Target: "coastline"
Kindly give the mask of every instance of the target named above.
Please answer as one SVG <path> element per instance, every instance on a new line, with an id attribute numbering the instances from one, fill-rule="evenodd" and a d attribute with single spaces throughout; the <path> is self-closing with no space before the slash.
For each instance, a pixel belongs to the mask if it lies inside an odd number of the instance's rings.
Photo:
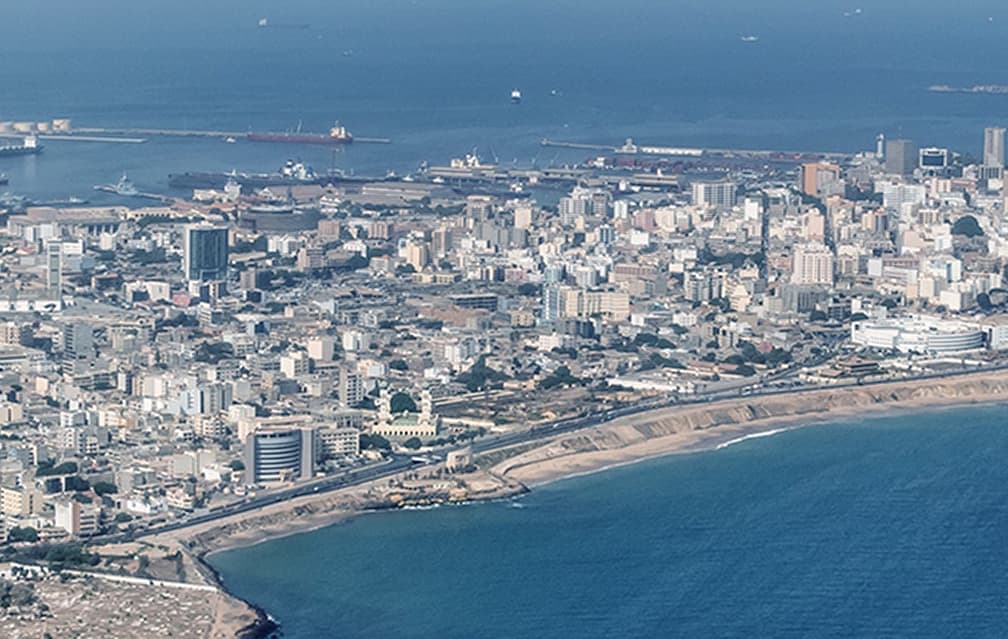
<path id="1" fill-rule="evenodd" d="M 548 439 L 533 448 L 515 446 L 515 454 L 495 463 L 490 469 L 473 475 L 484 483 L 475 485 L 464 500 L 453 499 L 448 492 L 424 492 L 426 504 L 481 502 L 512 498 L 549 483 L 667 456 L 719 450 L 753 438 L 764 437 L 791 430 L 857 418 L 954 409 L 967 406 L 1008 403 L 1008 371 L 972 373 L 944 379 L 887 383 L 862 387 L 828 388 L 774 396 L 758 396 L 656 410 Z M 403 492 L 406 473 L 392 480 L 384 479 L 323 495 L 308 495 L 223 520 L 150 538 L 179 546 L 206 570 L 206 577 L 237 605 L 244 606 L 254 620 L 240 625 L 231 623 L 214 637 L 234 636 L 243 639 L 260 639 L 273 633 L 277 626 L 265 610 L 229 592 L 209 560 L 214 553 L 249 546 L 342 523 L 360 515 L 398 509 L 411 503 L 389 499 L 389 492 Z M 485 453 L 507 454 L 507 448 Z"/>
<path id="2" fill-rule="evenodd" d="M 498 463 L 492 470 L 533 488 L 557 481 L 664 456 L 710 451 L 744 440 L 793 429 L 824 425 L 845 419 L 884 416 L 891 413 L 948 410 L 966 406 L 1008 402 L 1008 372 L 998 371 L 923 382 L 893 382 L 874 386 L 818 390 L 772 397 L 740 398 L 696 406 L 668 408 L 614 422 L 590 431 L 570 433 Z"/>

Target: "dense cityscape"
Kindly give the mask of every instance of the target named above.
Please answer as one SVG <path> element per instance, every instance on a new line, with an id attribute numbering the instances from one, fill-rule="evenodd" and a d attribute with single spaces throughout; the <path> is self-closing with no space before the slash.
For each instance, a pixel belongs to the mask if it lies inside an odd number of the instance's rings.
<path id="1" fill-rule="evenodd" d="M 356 508 L 385 508 L 487 498 L 525 489 L 498 466 L 563 432 L 581 432 L 613 419 L 711 401 L 957 376 L 1004 368 L 1008 346 L 1008 198 L 1004 189 L 1005 129 L 987 128 L 980 156 L 878 136 L 877 148 L 853 155 L 665 148 L 575 145 L 588 155 L 579 165 L 510 168 L 471 155 L 403 177 L 349 177 L 290 162 L 277 174 L 181 175 L 165 193 L 140 193 L 126 179 L 105 188 L 120 204 L 37 204 L 8 196 L 0 245 L 0 429 L 4 556 L 19 567 L 38 549 L 66 551 L 65 566 L 97 566 L 142 580 L 195 578 L 206 569 L 190 557 L 144 543 L 158 535 L 181 535 L 291 500 L 353 491 Z M 28 153 L 55 132 L 79 136 L 68 119 L 38 123 L 0 123 L 13 148 Z"/>

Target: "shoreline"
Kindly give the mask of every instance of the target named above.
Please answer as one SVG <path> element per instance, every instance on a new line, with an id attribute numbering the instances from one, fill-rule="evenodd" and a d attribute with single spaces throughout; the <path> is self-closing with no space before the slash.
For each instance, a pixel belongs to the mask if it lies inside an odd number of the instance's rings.
<path id="1" fill-rule="evenodd" d="M 527 484 L 531 492 L 535 489 L 577 478 L 610 471 L 649 461 L 672 457 L 716 452 L 750 440 L 766 438 L 785 433 L 809 428 L 826 427 L 856 419 L 881 419 L 902 414 L 913 414 L 936 413 L 970 407 L 1008 406 L 1008 398 L 984 401 L 962 402 L 945 405 L 927 405 L 919 407 L 903 406 L 887 406 L 874 410 L 829 413 L 807 422 L 799 422 L 797 418 L 782 418 L 753 423 L 751 428 L 717 432 L 701 441 L 684 444 L 679 448 L 640 456 L 578 471 L 567 472 L 532 482 Z"/>
<path id="2" fill-rule="evenodd" d="M 598 426 L 545 439 L 533 449 L 505 459 L 491 468 L 489 474 L 512 483 L 484 495 L 475 495 L 459 505 L 512 498 L 548 484 L 663 457 L 716 452 L 741 441 L 806 427 L 828 425 L 835 421 L 864 417 L 881 417 L 891 414 L 952 410 L 969 406 L 1008 404 L 1008 371 L 968 374 L 936 382 L 894 382 L 867 387 L 807 391 L 804 395 L 828 394 L 838 396 L 862 393 L 879 397 L 868 403 L 823 404 L 789 414 L 747 415 L 744 421 L 729 421 L 700 425 L 663 435 L 644 437 L 629 444 L 597 447 L 586 450 L 566 450 L 560 455 L 542 455 L 559 442 L 605 435 L 630 423 L 654 423 L 673 413 L 693 415 L 700 413 L 720 413 L 772 403 L 792 401 L 802 395 L 797 393 L 767 398 L 738 398 L 691 406 L 675 406 L 651 411 Z M 332 493 L 324 497 L 306 496 L 236 516 L 239 522 L 263 517 L 270 511 L 286 514 L 282 522 L 271 522 L 252 530 L 224 530 L 230 522 L 224 521 L 209 525 L 206 530 L 178 530 L 170 536 L 188 545 L 191 553 L 209 557 L 218 552 L 254 545 L 347 522 L 359 516 L 403 509 L 385 502 L 360 504 L 361 493 L 374 487 L 374 482 Z M 922 385 L 960 385 L 957 381 L 986 381 L 997 378 L 998 392 L 953 397 L 931 394 L 909 398 L 882 397 L 891 386 L 914 390 Z M 334 508 L 326 509 L 327 501 L 341 502 Z M 322 503 L 324 508 L 315 510 L 304 506 Z"/>
<path id="3" fill-rule="evenodd" d="M 555 438 L 538 447 L 499 462 L 493 469 L 497 473 L 522 482 L 531 488 L 659 457 L 712 451 L 745 440 L 780 432 L 857 418 L 877 418 L 892 414 L 943 411 L 973 406 L 1008 403 L 1008 371 L 997 371 L 922 382 L 893 382 L 870 387 L 829 388 L 770 398 L 739 398 L 697 406 L 667 408 L 600 426 L 590 432 L 575 432 Z"/>
<path id="4" fill-rule="evenodd" d="M 510 499 L 549 484 L 662 457 L 718 451 L 750 439 L 768 437 L 792 430 L 864 418 L 878 418 L 893 414 L 945 411 L 968 407 L 1008 404 L 1008 371 L 974 373 L 944 379 L 886 383 L 867 387 L 825 388 L 787 395 L 730 399 L 698 405 L 663 408 L 547 439 L 530 449 L 515 445 L 515 452 L 479 474 L 487 483 L 462 501 L 428 493 L 421 505 L 458 504 Z M 229 627 L 238 639 L 261 639 L 271 635 L 279 627 L 266 610 L 230 592 L 210 560 L 215 553 L 259 544 L 344 523 L 357 516 L 401 509 L 414 503 L 389 500 L 390 479 L 382 479 L 320 496 L 309 495 L 192 529 L 183 529 L 149 539 L 176 544 L 206 569 L 206 578 L 226 596 L 246 607 L 255 620 L 239 628 Z M 484 453 L 507 453 L 507 448 Z"/>

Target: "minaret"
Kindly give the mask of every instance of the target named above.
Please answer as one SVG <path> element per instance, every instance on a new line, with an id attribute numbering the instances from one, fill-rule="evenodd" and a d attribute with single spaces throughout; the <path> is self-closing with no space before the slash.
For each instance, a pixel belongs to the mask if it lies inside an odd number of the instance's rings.
<path id="1" fill-rule="evenodd" d="M 390 425 L 392 421 L 391 402 L 391 397 L 387 388 L 383 386 L 380 389 L 379 394 L 378 417 L 378 421 L 379 425 L 384 426 Z"/>

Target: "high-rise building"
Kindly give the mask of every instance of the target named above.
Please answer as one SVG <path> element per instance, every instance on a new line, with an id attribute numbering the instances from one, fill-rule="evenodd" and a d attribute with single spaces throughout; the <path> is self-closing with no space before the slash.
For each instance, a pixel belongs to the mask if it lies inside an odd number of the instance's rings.
<path id="1" fill-rule="evenodd" d="M 559 288 L 555 285 L 551 286 L 544 286 L 542 290 L 542 318 L 543 322 L 553 322 L 559 319 L 560 315 L 560 297 Z"/>
<path id="2" fill-rule="evenodd" d="M 717 181 L 713 182 L 699 181 L 692 184 L 692 200 L 694 205 L 703 206 L 710 206 L 721 209 L 730 208 L 735 205 L 737 188 L 735 182 L 725 181 Z"/>
<path id="3" fill-rule="evenodd" d="M 841 170 L 838 165 L 826 162 L 803 163 L 800 168 L 800 187 L 805 194 L 815 197 L 821 197 L 834 194 L 843 194 L 843 184 L 841 178 Z"/>
<path id="4" fill-rule="evenodd" d="M 317 453 L 314 428 L 262 429 L 250 433 L 245 437 L 244 448 L 246 482 L 250 484 L 312 478 L 314 474 Z"/>
<path id="5" fill-rule="evenodd" d="M 885 169 L 887 173 L 905 176 L 912 175 L 917 164 L 918 160 L 916 149 L 912 141 L 903 139 L 885 141 Z"/>
<path id="6" fill-rule="evenodd" d="M 795 284 L 804 285 L 832 285 L 834 280 L 834 259 L 832 251 L 822 243 L 808 243 L 797 246 L 794 251 L 791 282 Z"/>
<path id="7" fill-rule="evenodd" d="M 418 272 L 423 270 L 430 262 L 430 251 L 426 243 L 414 242 L 410 242 L 407 246 L 405 251 L 406 263 L 411 266 Z"/>
<path id="8" fill-rule="evenodd" d="M 983 166 L 988 167 L 1004 168 L 1005 164 L 1005 135 L 1006 129 L 999 127 L 989 127 L 984 130 Z"/>
<path id="9" fill-rule="evenodd" d="M 186 278 L 190 280 L 202 281 L 223 280 L 227 278 L 227 272 L 229 255 L 228 240 L 228 229 L 224 227 L 218 227 L 203 225 L 195 225 L 184 228 L 184 260 L 183 267 Z"/>
<path id="10" fill-rule="evenodd" d="M 434 257 L 440 259 L 445 257 L 452 251 L 453 245 L 453 239 L 451 230 L 445 227 L 441 227 L 432 232 L 432 252 Z"/>
<path id="11" fill-rule="evenodd" d="M 364 378 L 356 371 L 346 367 L 340 369 L 337 385 L 337 396 L 340 402 L 347 406 L 354 406 L 360 403 L 364 400 L 366 392 L 366 387 Z"/>
<path id="12" fill-rule="evenodd" d="M 49 243 L 46 249 L 46 283 L 48 291 L 55 295 L 60 295 L 62 291 L 62 244 L 54 241 Z"/>
<path id="13" fill-rule="evenodd" d="M 93 335 L 93 328 L 90 323 L 79 321 L 75 321 L 64 324 L 63 329 L 63 342 L 64 354 L 68 357 L 74 359 L 89 359 L 94 356 Z"/>

